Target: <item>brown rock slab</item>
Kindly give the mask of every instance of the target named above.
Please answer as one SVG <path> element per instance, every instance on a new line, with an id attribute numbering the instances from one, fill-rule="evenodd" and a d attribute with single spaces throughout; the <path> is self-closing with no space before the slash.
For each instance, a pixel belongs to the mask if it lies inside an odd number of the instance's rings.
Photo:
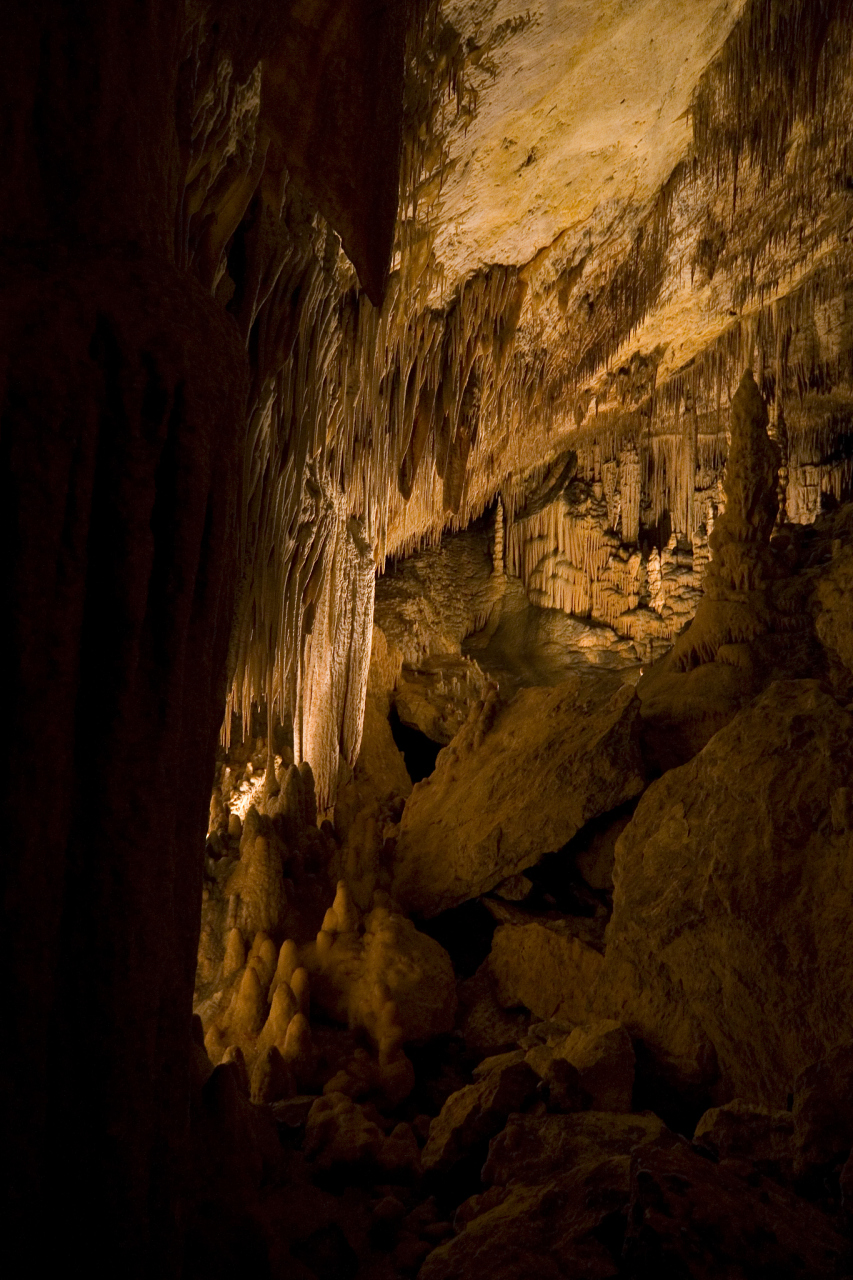
<path id="1" fill-rule="evenodd" d="M 538 1076 L 526 1062 L 512 1062 L 490 1073 L 486 1078 L 451 1095 L 431 1125 L 429 1138 L 421 1156 L 424 1171 L 440 1172 L 453 1166 L 460 1157 L 479 1143 L 493 1136 L 504 1124 L 508 1115 L 521 1109 L 532 1097 L 538 1083 Z"/>
<path id="2" fill-rule="evenodd" d="M 582 1087 L 578 1071 L 566 1058 L 554 1057 L 546 1065 L 541 1073 L 542 1080 L 547 1089 L 547 1111 L 566 1114 L 584 1110 L 589 1104 L 589 1096 Z"/>
<path id="3" fill-rule="evenodd" d="M 526 1056 L 524 1049 L 516 1049 L 506 1052 L 492 1055 L 484 1059 L 474 1068 L 472 1075 L 475 1082 L 484 1079 L 493 1072 L 525 1060 Z"/>
<path id="4" fill-rule="evenodd" d="M 590 1009 L 589 999 L 603 965 L 601 953 L 575 935 L 571 922 L 555 921 L 538 921 L 523 925 L 502 925 L 495 932 L 488 964 L 499 1002 L 506 1008 L 523 1005 L 540 1018 L 562 1018 L 572 1023 L 584 1020 Z"/>
<path id="5" fill-rule="evenodd" d="M 639 703 L 632 688 L 613 681 L 573 677 L 555 688 L 525 688 L 506 707 L 489 700 L 472 714 L 452 743 L 440 754 L 434 774 L 415 787 L 404 808 L 395 857 L 393 895 L 408 910 L 428 917 L 483 893 L 537 862 L 544 853 L 560 849 L 591 819 L 642 793 L 646 781 L 638 745 Z"/>
<path id="6" fill-rule="evenodd" d="M 620 1018 L 634 1039 L 642 1039 L 662 1068 L 683 1083 L 715 1083 L 720 1101 L 735 1096 L 783 1107 L 799 1072 L 843 1043 L 853 1016 L 853 954 L 849 945 L 850 902 L 853 895 L 853 824 L 846 800 L 853 761 L 853 717 L 812 680 L 776 681 L 712 740 L 694 760 L 653 782 L 617 844 L 613 917 L 608 929 L 607 951 L 592 1003 L 602 1015 Z"/>
<path id="7" fill-rule="evenodd" d="M 431 654 L 415 664 L 404 663 L 396 684 L 393 701 L 402 724 L 418 729 L 433 741 L 447 745 L 465 724 L 472 706 L 485 696 L 489 681 L 474 660 L 459 654 Z"/>

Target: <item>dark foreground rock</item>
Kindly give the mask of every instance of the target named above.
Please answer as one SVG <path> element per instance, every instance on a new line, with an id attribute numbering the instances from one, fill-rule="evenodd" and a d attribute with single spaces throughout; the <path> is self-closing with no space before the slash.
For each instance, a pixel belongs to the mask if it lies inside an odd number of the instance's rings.
<path id="1" fill-rule="evenodd" d="M 850 1244 L 840 1235 L 824 1213 L 767 1180 L 752 1186 L 730 1171 L 680 1146 L 669 1149 L 654 1147 L 641 1149 L 633 1159 L 624 1274 L 638 1280 L 669 1276 L 706 1280 L 717 1276 L 732 1280 L 839 1280 L 852 1274 Z"/>

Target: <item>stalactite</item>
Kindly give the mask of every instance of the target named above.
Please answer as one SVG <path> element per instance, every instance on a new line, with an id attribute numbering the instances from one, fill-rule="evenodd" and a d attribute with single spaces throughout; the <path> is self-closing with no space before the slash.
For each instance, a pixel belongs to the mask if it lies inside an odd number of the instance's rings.
<path id="1" fill-rule="evenodd" d="M 829 182 L 821 223 L 803 231 L 819 193 L 811 175 L 782 174 L 758 133 L 776 119 L 773 95 L 788 84 L 782 138 L 814 107 L 824 122 L 818 145 L 820 173 L 828 174 L 842 134 L 843 112 L 832 100 L 847 74 L 849 32 L 837 23 L 836 0 L 787 6 L 795 17 L 779 28 L 766 0 L 753 0 L 719 62 L 709 69 L 694 103 L 694 156 L 675 170 L 651 204 L 632 243 L 595 265 L 570 263 L 554 285 L 570 308 L 579 289 L 591 289 L 585 322 L 540 340 L 531 324 L 532 277 L 526 269 L 498 265 L 476 272 L 450 292 L 433 255 L 434 219 L 454 123 L 474 107 L 464 76 L 466 51 L 432 0 L 423 0 L 408 45 L 403 169 L 394 269 L 381 308 L 367 301 L 335 235 L 271 158 L 265 140 L 256 71 L 236 73 L 200 25 L 187 64 L 187 189 L 176 240 L 180 260 L 203 277 L 232 311 L 253 357 L 249 441 L 243 478 L 242 603 L 232 650 L 233 684 L 228 706 L 248 717 L 252 703 L 266 700 L 305 735 L 304 708 L 319 706 L 311 672 L 320 672 L 318 636 L 305 640 L 344 559 L 337 559 L 341 521 L 356 518 L 381 572 L 387 554 L 406 555 L 471 522 L 501 495 L 506 516 L 505 559 L 543 603 L 614 623 L 639 598 L 637 582 L 613 556 L 614 539 L 632 547 L 652 532 L 661 553 L 670 529 L 687 547 L 716 516 L 731 399 L 744 367 L 752 363 L 790 425 L 789 510 L 813 517 L 824 493 L 845 494 L 852 478 L 846 456 L 814 475 L 813 457 L 790 403 L 845 376 L 850 359 L 844 319 L 851 256 L 843 243 L 830 243 L 840 197 Z M 684 221 L 698 199 L 710 210 L 698 270 L 731 274 L 733 321 L 685 367 L 663 378 L 661 349 L 629 351 L 630 342 L 671 277 L 674 257 L 693 248 Z M 558 504 L 540 523 L 517 521 L 533 455 L 546 462 L 572 445 L 580 478 L 592 485 L 595 518 Z M 750 165 L 777 194 L 791 188 L 788 229 L 759 213 L 718 235 L 714 201 L 732 155 L 742 152 L 741 181 Z M 299 737 L 325 800 L 333 793 L 331 743 L 345 721 L 336 702 L 329 739 Z M 776 64 L 773 49 L 789 49 L 802 37 L 821 65 L 814 84 Z M 783 296 L 772 256 L 804 234 L 808 240 Z M 756 65 L 765 69 L 769 88 L 752 103 L 742 91 Z M 361 600 L 366 559 L 347 562 L 356 579 L 340 599 Z M 328 510 L 310 489 L 320 475 L 334 497 Z"/>
<path id="2" fill-rule="evenodd" d="M 352 768 L 359 752 L 366 693 L 372 630 L 375 569 L 372 550 L 363 525 L 353 517 L 347 518 L 339 506 L 334 548 L 316 606 L 300 684 L 301 689 L 302 757 L 310 762 L 316 781 L 318 805 L 322 811 L 334 806 L 339 756 Z"/>
<path id="3" fill-rule="evenodd" d="M 493 551 L 493 571 L 495 575 L 502 576 L 505 570 L 504 561 L 504 512 L 502 500 L 498 499 L 496 506 Z"/>

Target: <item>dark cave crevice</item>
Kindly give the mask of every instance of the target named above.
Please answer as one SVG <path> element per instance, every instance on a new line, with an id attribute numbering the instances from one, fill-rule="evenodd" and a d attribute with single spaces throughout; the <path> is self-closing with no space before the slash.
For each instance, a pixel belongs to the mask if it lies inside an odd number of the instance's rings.
<path id="1" fill-rule="evenodd" d="M 421 731 L 402 722 L 397 712 L 396 707 L 392 706 L 389 716 L 389 721 L 395 743 L 403 756 L 407 770 L 414 784 L 434 773 L 438 754 L 443 748 L 443 744 L 434 741 Z"/>

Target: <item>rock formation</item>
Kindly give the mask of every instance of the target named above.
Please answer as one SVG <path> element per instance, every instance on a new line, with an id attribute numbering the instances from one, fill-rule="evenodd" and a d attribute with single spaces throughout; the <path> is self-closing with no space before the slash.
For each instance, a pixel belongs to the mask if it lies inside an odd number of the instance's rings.
<path id="1" fill-rule="evenodd" d="M 640 794 L 645 782 L 637 741 L 639 705 L 630 686 L 586 686 L 578 677 L 552 690 L 525 690 L 507 707 L 502 709 L 494 691 L 473 712 L 450 746 L 441 754 L 434 775 L 416 786 L 404 809 L 397 842 L 392 892 L 409 910 L 428 916 L 482 893 L 535 863 L 543 853 L 559 850 L 591 819 Z"/>
<path id="2" fill-rule="evenodd" d="M 596 996 L 597 1006 L 620 1017 L 634 1034 L 654 1045 L 656 1058 L 686 1079 L 701 1077 L 726 1100 L 736 1095 L 782 1108 L 799 1072 L 846 1040 L 851 1013 L 845 903 L 849 873 L 848 772 L 853 760 L 853 720 L 815 681 L 776 682 L 721 730 L 692 762 L 652 783 L 617 843 L 613 918 Z"/>

